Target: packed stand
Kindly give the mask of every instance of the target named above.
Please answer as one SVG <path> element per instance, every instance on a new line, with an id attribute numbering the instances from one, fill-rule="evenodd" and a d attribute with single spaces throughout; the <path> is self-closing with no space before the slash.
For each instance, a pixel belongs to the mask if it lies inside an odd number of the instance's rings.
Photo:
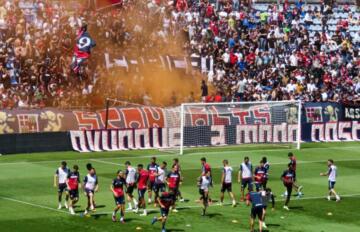
<path id="1" fill-rule="evenodd" d="M 170 47 L 176 47 L 189 56 L 212 56 L 214 60 L 214 69 L 206 74 L 206 80 L 201 87 L 203 101 L 256 101 L 300 99 L 304 101 L 331 101 L 355 102 L 360 100 L 359 52 L 360 42 L 360 34 L 359 13 L 356 7 L 348 5 L 313 4 L 305 6 L 301 1 L 291 5 L 286 1 L 280 5 L 250 4 L 246 1 L 230 0 L 177 0 L 173 1 L 151 0 L 147 1 L 133 0 L 124 0 L 122 5 L 109 11 L 97 12 L 82 5 L 73 11 L 64 8 L 65 1 L 35 1 L 31 9 L 22 6 L 22 0 L 7 1 L 1 0 L 0 8 L 0 108 L 23 108 L 52 106 L 64 108 L 70 107 L 103 105 L 104 88 L 107 96 L 141 103 L 146 95 L 126 93 L 116 71 L 107 70 L 103 63 L 103 52 L 110 49 L 119 50 L 125 55 L 136 56 L 145 52 L 165 52 Z M 89 24 L 90 32 L 97 44 L 87 66 L 86 77 L 81 80 L 72 76 L 70 66 L 77 30 L 85 20 Z M 134 74 L 134 86 L 141 89 L 141 74 Z"/>

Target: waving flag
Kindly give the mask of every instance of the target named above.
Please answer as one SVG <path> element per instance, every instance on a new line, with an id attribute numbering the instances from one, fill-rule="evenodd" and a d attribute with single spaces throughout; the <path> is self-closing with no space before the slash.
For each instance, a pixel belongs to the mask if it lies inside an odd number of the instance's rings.
<path id="1" fill-rule="evenodd" d="M 74 53 L 72 63 L 72 68 L 75 73 L 78 73 L 80 65 L 87 59 L 89 58 L 91 53 L 91 49 L 96 46 L 96 42 L 92 39 L 87 31 L 86 26 L 81 28 L 79 32 L 76 40 L 76 44 L 74 49 Z"/>

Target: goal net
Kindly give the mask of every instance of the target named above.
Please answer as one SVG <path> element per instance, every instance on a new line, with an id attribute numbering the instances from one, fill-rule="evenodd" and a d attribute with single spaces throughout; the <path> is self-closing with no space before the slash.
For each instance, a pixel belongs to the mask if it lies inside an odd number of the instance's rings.
<path id="1" fill-rule="evenodd" d="M 257 147 L 262 144 L 273 146 L 284 146 L 288 148 L 295 147 L 300 148 L 301 134 L 301 101 L 253 102 L 206 103 L 186 103 L 176 107 L 161 107 L 147 106 L 120 101 L 107 98 L 106 111 L 101 113 L 104 123 L 104 130 L 101 135 L 97 135 L 98 131 L 93 132 L 92 138 L 101 138 L 104 148 L 111 150 L 144 149 L 158 149 L 168 152 L 182 154 L 186 151 L 201 147 L 224 146 L 230 148 L 234 146 L 244 147 L 249 146 Z"/>
<path id="2" fill-rule="evenodd" d="M 300 150 L 301 132 L 301 101 L 280 101 L 278 102 L 254 102 L 220 103 L 190 103 L 182 104 L 180 110 L 180 143 L 178 147 L 178 151 L 181 155 L 188 148 L 207 146 L 237 146 L 247 144 L 271 144 L 278 145 L 295 146 Z"/>

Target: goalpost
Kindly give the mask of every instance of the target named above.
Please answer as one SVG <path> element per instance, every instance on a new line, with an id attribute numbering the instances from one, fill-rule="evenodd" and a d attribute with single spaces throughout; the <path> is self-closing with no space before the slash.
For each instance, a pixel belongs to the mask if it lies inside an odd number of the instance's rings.
<path id="1" fill-rule="evenodd" d="M 106 99 L 106 109 L 104 113 L 104 129 L 110 133 L 107 138 L 103 138 L 106 144 L 110 143 L 110 150 L 123 149 L 157 149 L 182 155 L 188 150 L 203 147 L 238 147 L 264 145 L 294 147 L 300 150 L 301 140 L 301 117 L 302 105 L 301 101 L 274 101 L 207 103 L 185 103 L 180 106 L 162 108 L 131 103 L 114 99 Z M 108 142 L 110 138 L 112 142 Z"/>
<path id="2" fill-rule="evenodd" d="M 180 135 L 179 154 L 184 154 L 185 148 L 209 146 L 236 146 L 246 144 L 262 144 L 295 145 L 297 149 L 300 149 L 301 141 L 301 101 L 269 101 L 265 102 L 237 102 L 215 103 L 185 103 L 180 106 Z"/>

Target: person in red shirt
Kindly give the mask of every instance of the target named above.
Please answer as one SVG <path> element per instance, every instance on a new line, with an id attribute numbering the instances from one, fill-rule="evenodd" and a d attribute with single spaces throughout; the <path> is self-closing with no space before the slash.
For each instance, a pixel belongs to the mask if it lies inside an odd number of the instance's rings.
<path id="1" fill-rule="evenodd" d="M 168 174 L 166 180 L 168 186 L 169 192 L 173 194 L 174 198 L 174 202 L 172 206 L 173 210 L 173 212 L 177 212 L 177 210 L 175 208 L 175 204 L 176 198 L 178 194 L 178 191 L 180 183 L 181 177 L 178 171 L 177 170 L 176 166 L 173 166 L 172 169 L 173 170 L 169 173 Z"/>
<path id="2" fill-rule="evenodd" d="M 121 223 L 125 223 L 124 219 L 125 209 L 125 205 L 124 188 L 126 185 L 125 174 L 120 169 L 117 173 L 117 177 L 114 179 L 110 188 L 114 196 L 114 198 L 116 206 L 114 209 L 112 216 L 112 221 L 115 222 L 116 222 L 116 214 L 120 209 L 120 214 L 121 216 L 120 221 Z"/>
<path id="3" fill-rule="evenodd" d="M 152 192 L 155 191 L 155 182 L 158 171 L 159 166 L 158 165 L 156 162 L 156 157 L 152 157 L 151 160 L 150 164 L 147 167 L 147 168 L 149 175 L 149 180 L 147 188 L 148 190 L 148 203 L 151 204 L 152 202 Z"/>
<path id="4" fill-rule="evenodd" d="M 292 165 L 289 162 L 288 167 L 288 169 L 284 171 L 281 177 L 282 180 L 285 187 L 286 187 L 287 191 L 288 194 L 287 194 L 285 203 L 283 208 L 287 210 L 289 210 L 288 206 L 290 199 L 293 186 L 294 183 L 296 178 L 296 175 Z"/>
<path id="5" fill-rule="evenodd" d="M 74 165 L 73 167 L 73 171 L 69 172 L 66 183 L 67 184 L 67 188 L 69 191 L 70 200 L 69 205 L 69 210 L 72 215 L 75 215 L 74 208 L 73 210 L 74 205 L 78 202 L 79 198 L 79 191 L 78 191 L 80 180 L 80 175 L 78 171 L 79 169 L 78 165 Z"/>
<path id="6" fill-rule="evenodd" d="M 160 217 L 154 217 L 152 220 L 151 224 L 154 225 L 157 221 L 161 221 L 162 223 L 162 231 L 166 231 L 165 226 L 169 212 L 170 208 L 174 203 L 174 198 L 176 198 L 177 197 L 172 194 L 174 193 L 168 192 L 163 192 L 160 197 L 159 199 L 160 213 L 161 214 Z"/>
<path id="7" fill-rule="evenodd" d="M 172 167 L 176 169 L 174 170 L 179 173 L 181 178 L 180 181 L 180 186 L 182 181 L 183 181 L 183 177 L 181 173 L 181 168 L 178 157 L 173 159 L 173 163 Z M 178 197 L 181 199 L 178 201 L 182 202 L 186 201 L 185 200 L 182 196 L 180 189 L 178 187 L 177 196 Z"/>
<path id="8" fill-rule="evenodd" d="M 292 170 L 293 170 L 295 174 L 295 178 L 296 176 L 297 161 L 295 155 L 291 152 L 289 152 L 288 155 L 290 161 L 289 164 L 290 165 L 292 166 Z M 303 188 L 303 186 L 297 184 L 297 182 L 296 177 L 295 179 L 294 177 L 294 182 L 292 186 L 294 187 L 297 192 L 297 196 L 300 197 L 302 196 L 302 192 L 301 191 Z"/>
<path id="9" fill-rule="evenodd" d="M 213 185 L 212 178 L 211 167 L 207 162 L 205 157 L 203 157 L 200 159 L 202 167 L 202 171 L 201 176 L 205 176 L 209 173 L 210 180 L 210 184 L 211 188 Z M 208 200 L 211 204 L 212 200 L 209 195 L 208 198 Z M 199 200 L 202 201 L 202 198 Z"/>
<path id="10" fill-rule="evenodd" d="M 137 209 L 134 211 L 137 213 L 139 208 L 143 208 L 143 214 L 139 215 L 142 216 L 147 216 L 146 206 L 145 197 L 145 193 L 147 189 L 147 185 L 149 178 L 149 174 L 147 170 L 144 170 L 143 165 L 144 164 L 138 164 L 138 175 L 137 179 L 138 191 L 139 201 Z"/>

